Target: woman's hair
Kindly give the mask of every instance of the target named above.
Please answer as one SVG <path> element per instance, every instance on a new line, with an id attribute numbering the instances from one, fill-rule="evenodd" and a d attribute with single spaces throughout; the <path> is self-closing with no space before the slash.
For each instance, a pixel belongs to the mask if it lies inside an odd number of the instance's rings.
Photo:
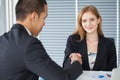
<path id="1" fill-rule="evenodd" d="M 77 22 L 77 26 L 73 34 L 78 34 L 80 36 L 80 40 L 84 39 L 85 35 L 86 37 L 86 32 L 83 28 L 82 23 L 82 17 L 84 13 L 89 12 L 90 12 L 98 18 L 96 19 L 100 19 L 100 23 L 98 24 L 98 28 L 97 29 L 98 35 L 103 36 L 104 36 L 103 32 L 102 31 L 102 19 L 96 7 L 92 5 L 90 5 L 85 7 L 79 12 Z"/>
<path id="2" fill-rule="evenodd" d="M 25 20 L 28 15 L 29 14 L 33 12 L 36 12 L 38 15 L 39 17 L 41 12 L 42 13 L 44 10 L 44 5 L 48 5 L 47 4 L 46 0 L 18 0 L 18 1 L 15 8 L 16 12 L 16 20 L 21 20 L 21 21 Z"/>

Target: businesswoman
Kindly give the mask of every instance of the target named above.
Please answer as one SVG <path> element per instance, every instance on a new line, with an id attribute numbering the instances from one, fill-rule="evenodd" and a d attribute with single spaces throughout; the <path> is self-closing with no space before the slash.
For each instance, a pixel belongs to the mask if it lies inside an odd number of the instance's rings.
<path id="1" fill-rule="evenodd" d="M 70 62 L 69 55 L 72 53 L 79 53 L 82 57 L 82 66 L 83 70 L 92 70 L 101 71 L 99 70 L 106 71 L 110 71 L 117 66 L 116 61 L 116 50 L 113 38 L 108 38 L 104 37 L 104 35 L 102 31 L 102 25 L 101 27 L 102 21 L 102 19 L 98 11 L 95 6 L 91 5 L 85 7 L 79 12 L 78 17 L 77 27 L 74 33 L 68 37 L 67 43 L 65 51 L 65 55 L 64 59 L 63 66 L 65 69 L 69 68 Z"/>

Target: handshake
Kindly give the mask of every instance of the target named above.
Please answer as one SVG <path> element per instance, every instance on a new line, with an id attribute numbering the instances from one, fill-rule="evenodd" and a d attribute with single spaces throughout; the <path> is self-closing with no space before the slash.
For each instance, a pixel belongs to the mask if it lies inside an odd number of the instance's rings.
<path id="1" fill-rule="evenodd" d="M 71 61 L 71 65 L 74 61 L 78 61 L 81 65 L 82 63 L 82 55 L 81 57 L 80 53 L 71 53 L 69 57 Z"/>

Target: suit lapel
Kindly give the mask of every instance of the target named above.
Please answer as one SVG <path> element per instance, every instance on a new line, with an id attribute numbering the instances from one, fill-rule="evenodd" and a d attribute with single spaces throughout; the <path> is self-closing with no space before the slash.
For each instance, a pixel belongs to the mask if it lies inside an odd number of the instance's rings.
<path id="1" fill-rule="evenodd" d="M 78 42 L 77 46 L 78 48 L 78 52 L 82 55 L 83 63 L 85 64 L 83 64 L 85 68 L 86 69 L 90 69 L 89 66 L 88 58 L 87 49 L 86 39 L 81 40 L 83 41 Z"/>
<path id="2" fill-rule="evenodd" d="M 103 51 L 104 51 L 104 47 L 103 46 L 105 45 L 105 41 L 104 38 L 99 36 L 98 47 L 96 59 L 95 64 L 93 68 L 93 71 L 95 68 L 95 70 L 99 68 L 102 61 L 103 58 L 104 60 L 104 55 L 105 55 Z"/>

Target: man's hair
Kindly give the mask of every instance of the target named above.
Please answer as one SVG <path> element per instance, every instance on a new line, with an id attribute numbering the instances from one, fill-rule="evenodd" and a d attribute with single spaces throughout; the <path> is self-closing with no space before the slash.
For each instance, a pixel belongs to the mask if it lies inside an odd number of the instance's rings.
<path id="1" fill-rule="evenodd" d="M 36 12 L 40 17 L 40 15 L 44 10 L 44 5 L 48 5 L 47 4 L 46 0 L 18 0 L 18 2 L 17 2 L 15 10 L 16 10 L 16 20 L 21 20 L 21 21 L 25 20 L 28 15 L 29 14 L 33 12 Z"/>

